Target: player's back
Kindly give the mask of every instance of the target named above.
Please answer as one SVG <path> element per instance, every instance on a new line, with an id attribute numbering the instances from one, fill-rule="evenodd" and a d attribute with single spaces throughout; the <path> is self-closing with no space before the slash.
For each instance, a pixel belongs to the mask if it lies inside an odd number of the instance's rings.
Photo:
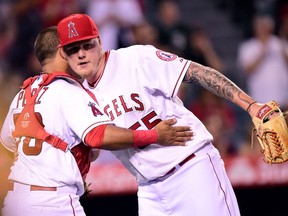
<path id="1" fill-rule="evenodd" d="M 95 117 L 92 113 L 91 109 L 88 105 L 91 99 L 85 91 L 79 86 L 67 82 L 66 80 L 59 79 L 42 88 L 36 100 L 35 113 L 41 124 L 43 124 L 46 131 L 51 134 L 58 137 L 68 143 L 69 149 L 81 142 L 81 137 L 86 129 L 95 122 Z M 18 145 L 18 155 L 11 169 L 9 179 L 30 185 L 52 186 L 75 185 L 82 185 L 82 178 L 73 155 L 70 151 L 65 152 L 52 146 L 42 140 L 33 139 L 26 137 L 22 137 Z M 12 132 L 15 128 L 15 124 L 14 120 L 23 108 L 24 100 L 24 91 L 22 90 L 17 94 L 12 103 L 8 114 L 5 120 L 1 134 L 1 139 L 5 147 L 11 150 L 15 149 L 15 143 L 12 138 Z M 37 88 L 38 84 L 41 80 L 37 80 L 33 83 L 32 88 Z M 80 113 L 86 113 L 87 118 L 81 119 L 81 115 L 76 115 Z M 78 123 L 83 120 L 83 126 Z"/>

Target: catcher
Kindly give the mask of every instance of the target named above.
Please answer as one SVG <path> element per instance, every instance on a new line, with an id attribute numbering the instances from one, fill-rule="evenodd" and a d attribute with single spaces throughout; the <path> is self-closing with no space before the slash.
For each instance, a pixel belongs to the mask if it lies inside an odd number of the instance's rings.
<path id="1" fill-rule="evenodd" d="M 252 118 L 253 123 L 255 127 L 253 128 L 251 145 L 253 146 L 253 137 L 255 133 L 259 142 L 261 146 L 262 152 L 264 156 L 264 160 L 266 163 L 275 164 L 282 163 L 288 160 L 288 133 L 286 119 L 285 119 L 288 115 L 288 111 L 282 112 L 280 108 L 279 104 L 274 101 L 270 101 L 259 108 L 259 103 L 257 107 L 256 106 L 257 102 L 253 102 L 248 106 L 247 111 Z M 252 107 L 255 103 L 255 108 Z"/>

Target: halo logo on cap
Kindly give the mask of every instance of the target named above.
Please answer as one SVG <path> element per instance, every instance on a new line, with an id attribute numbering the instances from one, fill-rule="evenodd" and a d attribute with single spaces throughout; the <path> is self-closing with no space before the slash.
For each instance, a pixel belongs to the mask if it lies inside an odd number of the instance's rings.
<path id="1" fill-rule="evenodd" d="M 57 28 L 60 40 L 60 43 L 58 47 L 62 47 L 69 44 L 80 41 L 87 40 L 98 37 L 99 35 L 97 27 L 94 21 L 88 15 L 84 14 L 73 14 L 63 19 L 58 23 Z"/>
<path id="2" fill-rule="evenodd" d="M 75 22 L 74 24 L 71 20 L 68 25 L 68 31 L 69 31 L 68 35 L 69 33 L 68 37 L 71 38 L 79 35 L 75 27 Z"/>

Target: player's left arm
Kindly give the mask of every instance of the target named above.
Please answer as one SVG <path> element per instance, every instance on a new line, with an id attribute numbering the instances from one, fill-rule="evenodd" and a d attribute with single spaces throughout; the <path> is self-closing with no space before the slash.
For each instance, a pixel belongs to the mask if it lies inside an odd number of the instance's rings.
<path id="1" fill-rule="evenodd" d="M 228 78 L 218 71 L 212 68 L 204 66 L 195 62 L 191 61 L 189 66 L 184 77 L 184 82 L 189 82 L 198 84 L 217 96 L 224 98 L 232 102 L 248 112 L 250 116 L 254 116 L 259 109 L 263 104 L 258 103 L 250 96 L 242 90 L 234 83 Z"/>

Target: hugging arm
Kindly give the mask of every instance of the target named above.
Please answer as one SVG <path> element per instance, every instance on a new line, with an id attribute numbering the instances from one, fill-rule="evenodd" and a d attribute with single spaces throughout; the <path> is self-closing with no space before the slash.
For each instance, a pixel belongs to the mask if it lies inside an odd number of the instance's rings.
<path id="1" fill-rule="evenodd" d="M 89 146 L 93 148 L 103 149 L 110 150 L 116 150 L 125 149 L 133 147 L 144 147 L 151 144 L 159 144 L 165 146 L 173 146 L 177 145 L 184 146 L 187 141 L 191 140 L 193 133 L 190 127 L 186 126 L 174 126 L 177 120 L 173 119 L 168 119 L 162 121 L 156 125 L 154 129 L 150 130 L 132 130 L 115 126 L 116 125 L 107 125 L 99 126 L 93 129 L 86 135 L 85 139 L 85 143 Z"/>

